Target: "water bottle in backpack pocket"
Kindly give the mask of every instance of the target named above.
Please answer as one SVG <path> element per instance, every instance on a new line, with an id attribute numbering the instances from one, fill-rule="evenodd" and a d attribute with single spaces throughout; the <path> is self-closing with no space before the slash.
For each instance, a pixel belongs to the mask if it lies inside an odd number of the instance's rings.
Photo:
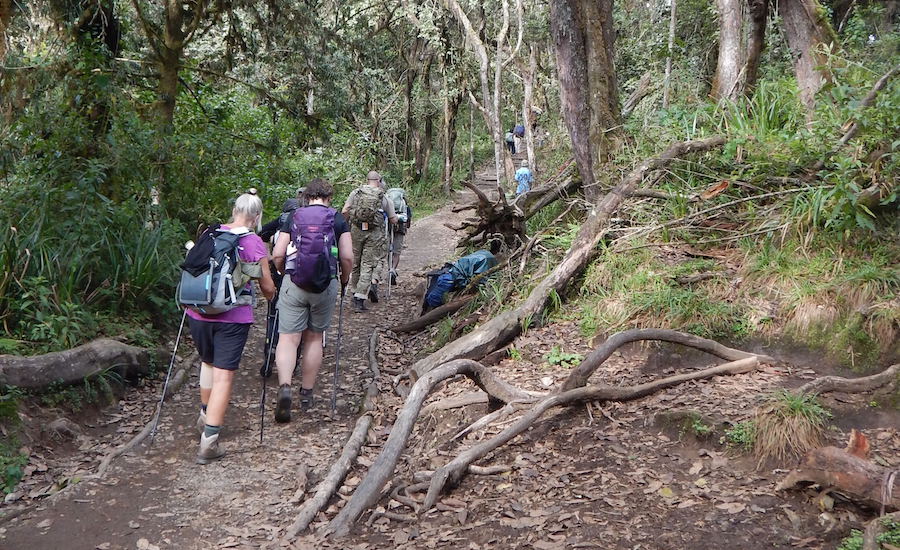
<path id="1" fill-rule="evenodd" d="M 223 229 L 217 225 L 209 228 L 202 233 L 194 247 L 190 250 L 181 266 L 181 277 L 177 291 L 177 300 L 180 305 L 205 315 L 218 315 L 239 306 L 252 304 L 253 300 L 252 290 L 244 288 L 251 277 L 245 275 L 239 255 L 239 238 L 251 232 L 246 228 Z"/>
<path id="2" fill-rule="evenodd" d="M 335 210 L 320 204 L 297 209 L 293 215 L 291 225 L 291 240 L 297 250 L 295 267 L 289 273 L 293 283 L 304 290 L 315 293 L 320 293 L 326 290 L 337 274 L 337 258 L 333 251 L 336 247 L 334 228 Z"/>

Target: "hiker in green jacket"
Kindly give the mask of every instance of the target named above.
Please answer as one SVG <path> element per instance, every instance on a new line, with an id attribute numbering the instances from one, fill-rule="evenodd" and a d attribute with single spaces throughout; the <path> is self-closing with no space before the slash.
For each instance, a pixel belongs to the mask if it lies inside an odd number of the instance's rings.
<path id="1" fill-rule="evenodd" d="M 370 290 L 374 290 L 372 300 L 377 302 L 377 289 L 372 288 L 373 277 L 386 251 L 385 223 L 396 224 L 399 218 L 394 211 L 393 204 L 386 196 L 382 188 L 381 175 L 376 171 L 369 171 L 366 183 L 350 193 L 341 212 L 350 222 L 354 256 L 354 268 L 351 279 L 351 289 L 353 293 L 353 311 L 361 312 L 367 309 L 365 302 L 370 296 Z"/>

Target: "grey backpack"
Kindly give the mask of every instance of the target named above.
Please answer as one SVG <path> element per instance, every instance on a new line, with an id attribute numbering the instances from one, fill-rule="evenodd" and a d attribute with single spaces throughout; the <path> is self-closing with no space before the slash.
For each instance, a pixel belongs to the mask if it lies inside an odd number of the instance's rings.
<path id="1" fill-rule="evenodd" d="M 218 225 L 209 228 L 202 234 L 181 265 L 182 270 L 177 292 L 177 299 L 179 304 L 204 315 L 218 315 L 239 306 L 252 304 L 253 300 L 252 291 L 243 289 L 251 277 L 245 275 L 239 255 L 239 239 L 250 232 L 247 228 L 221 229 Z"/>

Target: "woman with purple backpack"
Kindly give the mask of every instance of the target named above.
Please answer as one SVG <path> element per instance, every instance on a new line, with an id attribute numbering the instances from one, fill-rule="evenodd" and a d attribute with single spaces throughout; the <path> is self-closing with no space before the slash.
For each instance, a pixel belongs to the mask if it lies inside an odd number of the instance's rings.
<path id="1" fill-rule="evenodd" d="M 289 422 L 291 405 L 291 379 L 297 359 L 297 349 L 303 343 L 301 373 L 300 406 L 303 412 L 312 405 L 313 387 L 323 359 L 323 334 L 330 324 L 334 310 L 340 279 L 340 290 L 343 294 L 353 269 L 352 239 L 348 225 L 342 214 L 329 207 L 335 190 L 325 179 L 316 178 L 306 187 L 305 196 L 308 201 L 308 206 L 297 209 L 282 227 L 273 251 L 273 259 L 277 270 L 288 275 L 283 280 L 278 301 L 278 326 L 279 338 L 275 353 L 275 358 L 280 386 L 275 413 L 275 422 Z M 292 242 L 297 249 L 296 261 L 286 262 L 287 248 Z"/>

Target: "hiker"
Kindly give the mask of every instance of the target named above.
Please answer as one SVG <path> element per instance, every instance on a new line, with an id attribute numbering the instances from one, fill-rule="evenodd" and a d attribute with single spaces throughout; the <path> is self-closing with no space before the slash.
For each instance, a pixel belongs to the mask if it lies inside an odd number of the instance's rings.
<path id="1" fill-rule="evenodd" d="M 514 139 L 517 149 L 521 149 L 521 141 L 525 136 L 525 127 L 521 124 L 517 124 L 513 129 Z"/>
<path id="2" fill-rule="evenodd" d="M 281 214 L 276 218 L 264 224 L 259 232 L 260 238 L 265 242 L 270 241 L 273 237 L 277 237 L 277 233 L 284 224 L 285 220 L 289 219 L 293 212 L 299 207 L 308 205 L 304 193 L 306 188 L 302 187 L 298 190 L 296 198 L 288 199 L 284 202 Z"/>
<path id="3" fill-rule="evenodd" d="M 252 302 L 215 315 L 202 314 L 192 309 L 187 309 L 187 315 L 190 319 L 190 330 L 201 360 L 200 383 L 201 409 L 197 424 L 201 432 L 199 448 L 196 460 L 198 464 L 207 464 L 224 456 L 225 452 L 219 445 L 218 439 L 230 398 L 235 373 L 237 369 L 254 319 Z M 267 263 L 268 252 L 264 243 L 252 230 L 259 228 L 262 214 L 262 202 L 258 196 L 247 193 L 238 197 L 235 202 L 231 220 L 219 228 L 231 232 L 250 229 L 239 238 L 238 255 L 241 262 L 241 272 L 259 281 L 260 290 L 269 301 L 275 297 L 275 286 Z M 253 293 L 249 282 L 241 294 Z"/>
<path id="4" fill-rule="evenodd" d="M 354 256 L 351 282 L 354 312 L 367 311 L 365 302 L 369 295 L 374 274 L 383 258 L 386 248 L 385 223 L 397 224 L 398 218 L 394 211 L 393 203 L 386 196 L 381 187 L 381 175 L 376 171 L 369 171 L 366 183 L 350 193 L 342 210 L 350 225 Z M 377 300 L 377 290 L 374 295 L 373 303 Z"/>
<path id="5" fill-rule="evenodd" d="M 395 187 L 387 190 L 386 195 L 394 205 L 394 210 L 397 214 L 398 222 L 396 226 L 389 226 L 391 227 L 388 239 L 389 273 L 389 282 L 392 286 L 397 284 L 397 270 L 404 242 L 405 236 L 411 225 L 412 219 L 412 211 L 406 200 L 406 193 L 403 188 Z"/>
<path id="6" fill-rule="evenodd" d="M 330 207 L 334 192 L 333 187 L 324 179 L 316 178 L 305 188 L 309 206 L 298 208 L 282 227 L 273 252 L 274 263 L 279 271 L 291 275 L 284 278 L 278 300 L 278 340 L 275 355 L 279 386 L 275 417 L 276 422 L 289 422 L 291 417 L 291 380 L 297 360 L 297 351 L 302 340 L 300 410 L 305 412 L 312 406 L 315 381 L 323 360 L 323 334 L 330 325 L 339 285 L 342 296 L 353 268 L 353 251 L 349 227 L 343 216 Z M 291 243 L 298 249 L 295 261 L 287 261 L 287 250 Z"/>
<path id="7" fill-rule="evenodd" d="M 516 195 L 517 196 L 530 191 L 533 180 L 534 179 L 533 174 L 530 169 L 527 160 L 523 160 L 521 163 L 521 167 L 515 172 L 514 178 L 517 182 Z"/>
<path id="8" fill-rule="evenodd" d="M 515 136 L 513 132 L 513 128 L 510 128 L 508 132 L 505 135 L 505 142 L 508 149 L 511 155 L 516 155 Z"/>

